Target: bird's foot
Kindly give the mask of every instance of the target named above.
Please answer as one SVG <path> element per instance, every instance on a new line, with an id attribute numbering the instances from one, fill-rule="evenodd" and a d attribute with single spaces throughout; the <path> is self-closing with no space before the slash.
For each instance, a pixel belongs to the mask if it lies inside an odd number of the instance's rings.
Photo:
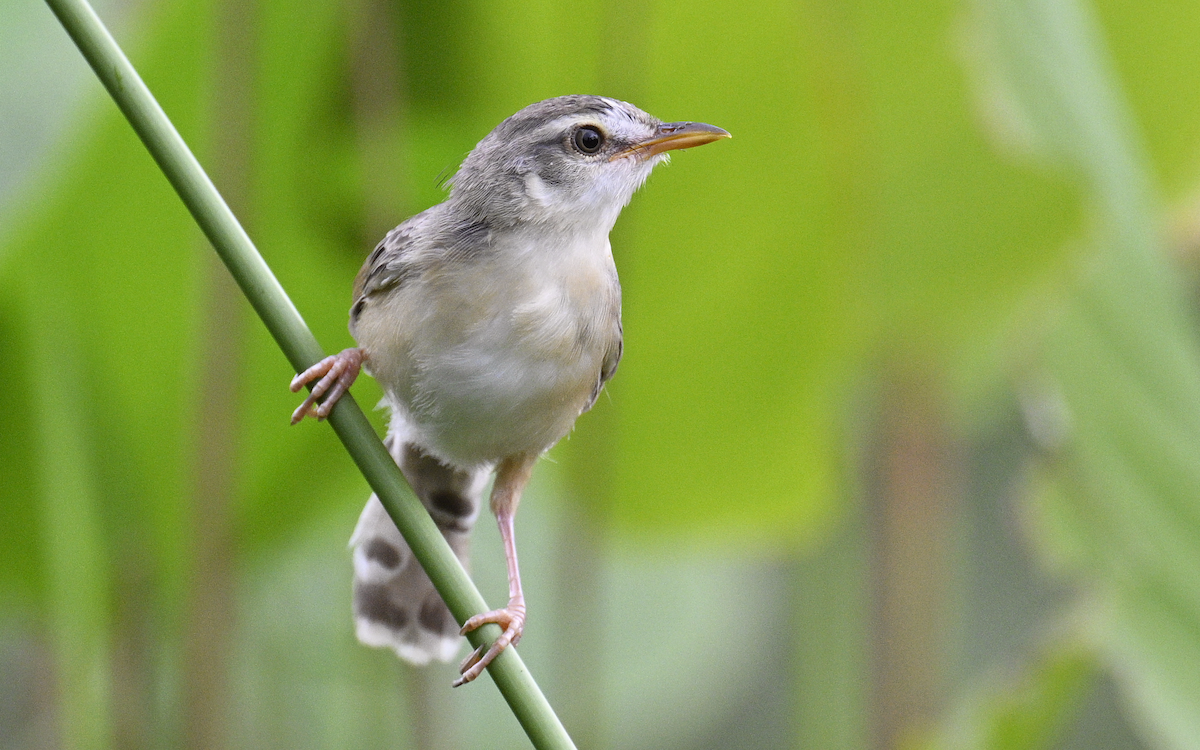
<path id="1" fill-rule="evenodd" d="M 523 633 L 525 618 L 525 606 L 523 598 L 515 598 L 504 608 L 473 616 L 461 627 L 460 634 L 466 634 L 487 623 L 496 623 L 505 629 L 502 635 L 485 651 L 485 645 L 478 646 L 460 665 L 460 676 L 452 685 L 457 687 L 472 681 L 509 645 L 517 645 Z"/>
<path id="2" fill-rule="evenodd" d="M 349 348 L 337 354 L 327 357 L 298 375 L 290 383 L 291 392 L 297 392 L 306 384 L 318 379 L 306 400 L 292 414 L 291 424 L 297 424 L 306 416 L 312 416 L 320 420 L 327 418 L 335 404 L 354 382 L 360 372 L 365 356 L 361 348 Z M 318 406 L 317 401 L 324 395 L 324 399 Z"/>

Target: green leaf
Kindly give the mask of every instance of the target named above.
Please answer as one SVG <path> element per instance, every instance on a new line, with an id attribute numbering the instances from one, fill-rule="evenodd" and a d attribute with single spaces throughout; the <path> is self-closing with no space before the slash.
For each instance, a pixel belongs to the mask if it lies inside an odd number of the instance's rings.
<path id="1" fill-rule="evenodd" d="M 1036 496 L 1047 554 L 1065 563 L 1096 604 L 1092 614 L 1098 643 L 1148 736 L 1164 747 L 1200 748 L 1200 683 L 1195 666 L 1200 647 L 1200 467 L 1193 448 L 1200 443 L 1200 349 L 1179 273 L 1170 265 L 1156 226 L 1163 211 L 1154 191 L 1152 174 L 1087 11 L 1073 0 L 977 1 L 973 5 L 991 91 L 1003 91 L 1008 106 L 1018 113 L 1041 152 L 1078 177 L 1088 197 L 1093 218 L 1088 249 L 1081 269 L 1046 336 L 1042 362 L 1052 384 L 1051 407 L 1067 415 L 1066 429 L 1051 445 L 1050 472 L 1060 487 Z"/>
<path id="2" fill-rule="evenodd" d="M 950 717 L 934 739 L 920 745 L 928 750 L 1047 750 L 1058 746 L 1070 726 L 1070 722 L 1090 688 L 1095 684 L 1100 666 L 1095 655 L 1078 643 L 1062 642 L 1045 649 L 1015 674 L 991 675 L 952 707 Z"/>

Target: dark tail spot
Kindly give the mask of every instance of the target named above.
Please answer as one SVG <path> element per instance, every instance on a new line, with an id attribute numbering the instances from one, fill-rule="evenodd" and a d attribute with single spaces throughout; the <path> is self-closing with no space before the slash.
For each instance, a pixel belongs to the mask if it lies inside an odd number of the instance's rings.
<path id="1" fill-rule="evenodd" d="M 382 624 L 392 629 L 397 630 L 403 629 L 411 619 L 408 611 L 391 600 L 386 586 L 377 584 L 359 584 L 355 586 L 354 597 L 356 614 L 365 619 Z"/>
<path id="2" fill-rule="evenodd" d="M 450 635 L 457 634 L 459 629 L 446 605 L 437 593 L 433 591 L 423 602 L 418 615 L 418 622 L 424 628 L 432 632 Z"/>
<path id="3" fill-rule="evenodd" d="M 446 490 L 441 490 L 430 493 L 429 502 L 432 508 L 439 510 L 451 516 L 459 518 L 469 516 L 474 510 L 474 505 L 469 499 L 457 492 Z"/>
<path id="4" fill-rule="evenodd" d="M 367 559 L 373 561 L 390 570 L 394 570 L 399 567 L 401 560 L 400 550 L 390 543 L 380 538 L 374 538 L 369 541 L 364 549 L 364 553 Z"/>

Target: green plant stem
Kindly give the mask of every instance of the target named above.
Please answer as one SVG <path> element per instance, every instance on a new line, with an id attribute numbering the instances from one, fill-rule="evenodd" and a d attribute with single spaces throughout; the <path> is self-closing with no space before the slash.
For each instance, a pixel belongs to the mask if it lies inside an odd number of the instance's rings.
<path id="1" fill-rule="evenodd" d="M 86 0 L 46 0 L 49 5 L 163 171 L 296 371 L 301 371 L 324 357 L 324 352 L 259 253 L 175 128 Z M 406 483 L 396 465 L 353 398 L 342 397 L 328 420 L 411 548 L 459 623 L 488 607 L 425 510 Z M 488 671 L 535 747 L 548 749 L 575 748 L 573 743 L 516 652 L 510 646 L 492 663 Z M 488 625 L 468 635 L 474 646 L 493 640 L 502 633 L 498 626 Z"/>

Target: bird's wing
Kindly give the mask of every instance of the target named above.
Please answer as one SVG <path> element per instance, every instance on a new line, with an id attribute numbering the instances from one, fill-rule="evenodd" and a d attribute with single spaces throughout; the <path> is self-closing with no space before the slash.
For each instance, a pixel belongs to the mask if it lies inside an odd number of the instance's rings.
<path id="1" fill-rule="evenodd" d="M 600 379 L 600 384 L 602 385 L 612 378 L 615 374 L 623 353 L 623 327 L 618 320 L 617 329 L 617 335 L 607 350 L 601 366 Z"/>
<path id="2" fill-rule="evenodd" d="M 392 291 L 431 268 L 472 262 L 491 247 L 492 231 L 488 222 L 479 220 L 454 223 L 442 222 L 444 204 L 439 204 L 407 220 L 388 233 L 367 258 L 355 279 L 351 317 L 352 327 L 372 297 Z"/>
<path id="3" fill-rule="evenodd" d="M 389 232 L 368 256 L 354 281 L 353 302 L 350 315 L 352 324 L 356 320 L 371 296 L 401 284 L 414 272 L 413 254 L 414 244 L 414 220 L 410 219 Z"/>
<path id="4" fill-rule="evenodd" d="M 588 411 L 593 407 L 606 382 L 610 380 L 615 374 L 623 353 L 623 327 L 618 320 L 616 335 L 607 348 L 601 364 L 601 369 L 593 390 L 581 413 Z"/>

